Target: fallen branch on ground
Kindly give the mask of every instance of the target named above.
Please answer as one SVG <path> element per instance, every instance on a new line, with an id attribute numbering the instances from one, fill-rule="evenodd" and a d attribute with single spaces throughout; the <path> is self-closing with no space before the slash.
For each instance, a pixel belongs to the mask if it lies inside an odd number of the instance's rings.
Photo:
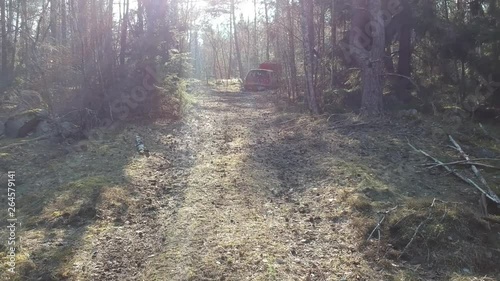
<path id="1" fill-rule="evenodd" d="M 487 217 L 489 216 L 487 202 L 486 203 L 486 198 L 484 194 L 481 194 L 479 201 L 480 209 L 481 207 L 481 212 L 483 216 Z M 491 230 L 491 226 L 489 222 L 487 220 L 487 226 L 489 230 Z"/>
<path id="2" fill-rule="evenodd" d="M 439 164 L 449 172 L 453 174 L 459 178 L 463 181 L 473 186 L 487 197 L 493 201 L 498 204 L 500 204 L 500 199 L 496 196 L 491 196 L 487 191 L 483 190 L 480 186 L 470 179 L 464 176 L 452 169 L 444 163 L 425 152 L 425 151 L 418 149 L 411 144 L 408 139 L 408 145 L 417 152 L 418 152 L 433 160 L 437 163 Z"/>
<path id="3" fill-rule="evenodd" d="M 448 165 L 454 165 L 452 164 L 461 165 L 473 165 L 487 168 L 496 169 L 500 169 L 500 167 L 476 162 L 470 162 L 466 160 L 465 161 L 461 161 L 446 163 L 443 164 Z M 430 164 L 423 164 L 429 166 L 428 169 L 430 169 L 442 166 L 441 164 L 437 164 L 434 163 Z"/>
<path id="4" fill-rule="evenodd" d="M 335 129 L 342 128 L 353 127 L 366 125 L 370 125 L 370 123 L 353 123 L 355 124 L 350 124 L 335 126 L 330 127 L 329 129 Z"/>
<path id="5" fill-rule="evenodd" d="M 492 190 L 485 179 L 481 174 L 475 165 L 471 165 L 471 169 L 487 190 L 488 194 L 493 198 L 495 198 L 496 199 L 492 201 L 494 201 L 498 204 L 500 204 L 500 199 Z M 470 161 L 470 157 L 466 154 L 460 146 L 453 138 L 450 134 L 449 138 L 457 150 L 465 159 L 465 160 Z"/>
<path id="6" fill-rule="evenodd" d="M 382 223 L 385 219 L 388 213 L 395 210 L 398 206 L 396 206 L 388 210 L 384 211 L 378 212 L 379 214 L 383 213 L 384 214 L 382 218 L 379 221 L 375 227 L 372 231 L 367 239 L 367 241 L 369 241 L 373 235 L 376 230 L 379 230 Z M 380 231 L 379 233 L 379 241 L 380 239 Z"/>
<path id="7" fill-rule="evenodd" d="M 283 125 L 294 121 L 298 119 L 299 118 L 295 118 L 285 121 L 282 122 L 278 124 L 280 125 Z"/>
<path id="8" fill-rule="evenodd" d="M 413 84 L 418 92 L 422 92 L 420 90 L 420 88 L 417 83 L 408 76 L 403 75 L 395 73 L 385 73 L 386 76 L 394 76 L 404 78 L 408 80 L 409 82 Z"/>
<path id="9" fill-rule="evenodd" d="M 419 230 L 424 223 L 430 219 L 430 217 L 427 217 L 426 219 L 419 224 L 415 230 L 415 231 L 412 237 L 405 247 L 404 247 L 402 251 L 398 257 L 398 259 L 400 259 L 404 253 L 405 253 L 407 249 L 411 244 L 414 240 Z"/>
<path id="10" fill-rule="evenodd" d="M 431 213 L 431 211 L 437 201 L 444 202 L 444 201 L 434 198 L 430 207 L 429 206 L 429 210 L 427 218 L 420 223 L 415 230 L 415 231 L 411 239 L 410 240 L 403 249 L 399 256 L 398 257 L 399 260 L 414 240 L 419 231 L 423 224 L 432 218 Z"/>
<path id="11" fill-rule="evenodd" d="M 41 140 L 47 139 L 51 136 L 47 135 L 45 135 L 36 138 L 23 141 L 23 142 L 11 144 L 3 147 L 0 147 L 0 150 L 6 149 L 19 146 Z"/>
<path id="12" fill-rule="evenodd" d="M 486 161 L 484 160 L 493 161 L 500 161 L 500 158 L 472 158 L 474 159 L 466 160 L 462 160 L 445 163 L 443 164 L 448 165 L 463 163 L 466 163 L 472 161 Z M 422 164 L 422 166 L 431 165 L 435 165 L 435 163 L 424 163 L 426 164 Z"/>
<path id="13" fill-rule="evenodd" d="M 498 142 L 500 142 L 500 140 L 497 138 L 491 135 L 484 127 L 480 122 L 479 125 L 479 126 L 485 135 L 490 138 Z"/>
<path id="14" fill-rule="evenodd" d="M 500 217 L 498 216 L 484 216 L 481 218 L 485 220 L 485 221 L 497 224 L 500 224 Z"/>

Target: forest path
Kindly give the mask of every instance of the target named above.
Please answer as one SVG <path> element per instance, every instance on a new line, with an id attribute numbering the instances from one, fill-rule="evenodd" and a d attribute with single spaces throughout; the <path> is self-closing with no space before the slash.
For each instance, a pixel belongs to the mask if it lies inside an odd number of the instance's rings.
<path id="1" fill-rule="evenodd" d="M 342 218 L 342 208 L 334 203 L 335 199 L 313 190 L 316 181 L 323 180 L 330 168 L 317 162 L 325 152 L 320 139 L 303 135 L 301 128 L 283 128 L 292 120 L 277 111 L 270 92 L 244 93 L 230 93 L 206 91 L 196 96 L 196 105 L 186 119 L 186 134 L 181 139 L 192 157 L 190 170 L 177 191 L 178 199 L 174 207 L 160 210 L 158 220 L 162 226 L 155 231 L 164 236 L 164 242 L 158 253 L 146 266 L 144 280 L 302 280 L 337 280 L 342 277 L 357 276 L 349 268 L 363 263 L 359 253 L 355 253 L 347 218 Z M 328 207 L 328 218 L 316 213 L 315 206 Z M 312 197 L 301 196 L 308 188 Z"/>
<path id="2" fill-rule="evenodd" d="M 93 132 L 89 139 L 70 144 L 43 143 L 5 151 L 0 159 L 0 166 L 19 171 L 18 206 L 23 226 L 19 233 L 22 237 L 18 263 L 19 273 L 14 279 L 0 268 L 0 280 L 166 280 L 170 281 L 227 280 L 301 280 L 314 281 L 337 280 L 419 280 L 446 280 L 464 268 L 473 270 L 476 277 L 498 273 L 499 246 L 498 227 L 489 230 L 476 215 L 477 191 L 447 175 L 421 166 L 425 159 L 408 148 L 408 138 L 415 146 L 428 148 L 431 155 L 440 155 L 444 148 L 432 144 L 447 137 L 422 125 L 422 120 L 375 119 L 376 125 L 353 114 L 337 114 L 330 117 L 305 115 L 297 106 L 290 106 L 269 92 L 248 93 L 216 91 L 197 84 L 191 85 L 193 104 L 181 120 L 144 120 L 124 122 Z M 426 234 L 438 229 L 435 237 L 417 236 L 411 248 L 406 248 L 421 221 L 426 221 Z M 141 135 L 151 156 L 139 155 L 134 147 L 136 135 Z M 386 210 L 392 210 L 371 240 L 366 240 Z M 429 221 L 429 209 L 435 198 L 444 201 L 433 207 L 434 221 Z M 460 248 L 459 253 L 450 256 L 449 247 Z M 0 240 L 5 241 L 7 232 L 0 232 Z M 405 249 L 408 255 L 399 259 Z"/>
<path id="3" fill-rule="evenodd" d="M 350 139 L 337 134 L 325 134 L 325 118 L 315 118 L 299 112 L 281 109 L 278 101 L 271 92 L 246 93 L 216 91 L 195 83 L 192 95 L 193 104 L 180 121 L 165 120 L 119 122 L 110 127 L 96 130 L 87 140 L 61 145 L 48 142 L 34 146 L 24 146 L 22 153 L 28 157 L 20 163 L 13 152 L 0 160 L 1 165 L 21 171 L 19 178 L 24 180 L 19 189 L 20 216 L 23 220 L 21 260 L 17 280 L 170 280 L 338 280 L 381 275 L 356 249 L 359 242 L 359 231 L 352 228 L 352 209 L 344 202 L 348 195 L 345 189 L 361 181 L 360 168 L 345 161 L 360 160 L 352 152 L 341 149 Z M 136 135 L 141 135 L 151 156 L 139 155 L 134 147 Z M 11 277 L 0 271 L 0 280 Z"/>
<path id="4" fill-rule="evenodd" d="M 403 140 L 409 132 L 406 126 L 396 127 L 390 123 L 373 128 L 330 130 L 328 121 L 288 109 L 270 92 L 222 92 L 202 87 L 193 93 L 194 105 L 184 118 L 180 127 L 174 130 L 169 126 L 150 127 L 151 134 L 144 137 L 146 144 L 151 143 L 152 156 L 140 158 L 137 172 L 130 178 L 153 177 L 155 184 L 142 194 L 146 203 L 136 214 L 141 217 L 137 236 L 131 229 L 125 236 L 132 248 L 124 253 L 121 241 L 108 240 L 98 259 L 108 266 L 95 271 L 100 280 L 167 280 L 171 281 L 204 280 L 287 280 L 402 280 L 420 268 L 387 262 L 399 253 L 391 245 L 371 246 L 365 242 L 376 221 L 375 210 L 389 210 L 406 198 L 421 197 L 440 198 L 444 185 L 460 191 L 464 189 L 446 178 L 424 178 L 413 170 L 421 160 L 420 156 L 410 153 Z M 396 234 L 399 239 L 391 239 L 400 250 L 408 242 L 407 234 Z M 440 280 L 435 271 L 419 271 L 425 280 Z M 422 215 L 427 215 L 428 201 L 423 199 L 420 208 Z M 414 232 L 414 223 L 408 221 L 408 235 Z M 459 201 L 460 195 L 454 191 L 449 194 Z M 381 235 L 390 236 L 389 230 L 385 229 Z M 107 260 L 119 260 L 110 264 Z M 141 189 L 145 183 L 138 182 Z M 164 150 L 169 152 L 159 157 Z"/>

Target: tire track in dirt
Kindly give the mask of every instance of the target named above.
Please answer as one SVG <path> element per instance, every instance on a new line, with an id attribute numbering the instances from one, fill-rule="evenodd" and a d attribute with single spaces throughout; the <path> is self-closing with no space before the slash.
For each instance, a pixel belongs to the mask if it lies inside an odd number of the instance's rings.
<path id="1" fill-rule="evenodd" d="M 174 224 L 165 223 L 166 240 L 163 252 L 153 264 L 145 279 L 150 280 L 209 280 L 229 277 L 234 269 L 226 266 L 232 255 L 242 258 L 246 253 L 237 249 L 261 232 L 269 232 L 265 229 L 253 230 L 250 219 L 260 220 L 261 202 L 246 196 L 241 188 L 244 181 L 244 175 L 240 175 L 239 166 L 245 155 L 245 148 L 250 132 L 247 128 L 255 123 L 255 119 L 261 113 L 255 110 L 256 101 L 259 97 L 255 95 L 229 94 L 212 94 L 198 97 L 199 106 L 192 111 L 195 115 L 191 125 L 193 137 L 192 150 L 196 152 L 196 161 L 191 170 L 183 204 L 179 209 Z M 256 265 L 242 263 L 233 267 L 252 267 L 255 272 Z"/>

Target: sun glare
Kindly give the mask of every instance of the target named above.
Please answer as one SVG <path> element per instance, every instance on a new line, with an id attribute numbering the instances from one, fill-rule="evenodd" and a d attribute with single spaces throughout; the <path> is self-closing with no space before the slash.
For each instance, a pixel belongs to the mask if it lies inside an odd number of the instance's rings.
<path id="1" fill-rule="evenodd" d="M 245 0 L 243 1 L 236 1 L 236 16 L 238 21 L 241 18 L 252 21 L 255 15 L 255 8 L 253 0 Z M 211 3 L 214 3 L 214 1 L 206 0 L 183 0 L 179 2 L 179 6 L 191 10 L 198 10 L 202 13 L 199 14 L 202 16 L 207 13 L 205 10 L 209 7 Z M 116 20 L 119 20 L 121 14 L 124 9 L 124 1 L 119 0 L 114 2 L 114 16 Z M 129 10 L 137 10 L 138 4 L 138 0 L 131 0 L 129 3 Z M 210 21 L 215 22 L 224 22 L 224 19 L 215 19 L 215 18 Z M 259 11 L 259 1 L 257 1 L 257 8 Z"/>

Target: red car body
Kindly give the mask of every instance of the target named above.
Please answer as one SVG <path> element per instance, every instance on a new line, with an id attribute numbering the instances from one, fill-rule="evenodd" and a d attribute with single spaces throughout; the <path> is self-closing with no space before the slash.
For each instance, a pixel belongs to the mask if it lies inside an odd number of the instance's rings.
<path id="1" fill-rule="evenodd" d="M 256 90 L 258 91 L 262 90 L 277 89 L 279 86 L 279 79 L 281 72 L 281 65 L 276 63 L 270 62 L 267 62 L 260 64 L 259 69 L 254 69 L 249 71 L 245 79 L 243 86 L 245 90 Z"/>

